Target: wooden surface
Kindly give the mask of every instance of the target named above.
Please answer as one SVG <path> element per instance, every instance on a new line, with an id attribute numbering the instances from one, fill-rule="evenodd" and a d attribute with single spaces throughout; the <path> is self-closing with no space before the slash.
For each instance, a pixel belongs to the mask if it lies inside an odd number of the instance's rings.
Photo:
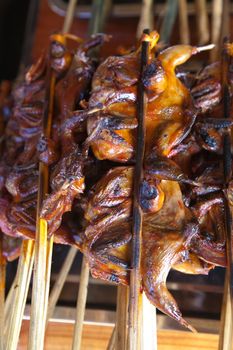
<path id="1" fill-rule="evenodd" d="M 158 350 L 217 350 L 218 337 L 217 335 L 198 333 L 200 334 L 195 334 L 188 332 L 162 330 L 158 332 Z M 70 350 L 72 345 L 73 324 L 55 323 L 50 323 L 47 331 L 45 343 L 45 350 Z M 112 330 L 112 326 L 84 325 L 84 332 L 82 342 L 82 350 L 102 350 L 107 348 L 108 340 L 110 337 Z M 25 350 L 27 346 L 28 327 L 29 323 L 28 321 L 24 321 L 23 323 L 18 350 Z"/>

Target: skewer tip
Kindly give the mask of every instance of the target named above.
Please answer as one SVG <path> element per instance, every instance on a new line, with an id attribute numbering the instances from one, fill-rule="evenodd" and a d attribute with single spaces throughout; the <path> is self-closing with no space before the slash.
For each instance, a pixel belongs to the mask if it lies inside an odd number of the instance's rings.
<path id="1" fill-rule="evenodd" d="M 200 46 L 202 47 L 197 47 L 197 52 L 207 51 L 208 50 L 212 50 L 215 46 L 215 44 L 208 44 L 210 45 Z"/>

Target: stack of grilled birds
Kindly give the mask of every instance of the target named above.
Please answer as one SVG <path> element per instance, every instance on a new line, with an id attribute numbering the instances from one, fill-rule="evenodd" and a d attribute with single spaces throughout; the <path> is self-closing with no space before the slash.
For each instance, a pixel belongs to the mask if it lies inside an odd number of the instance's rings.
<path id="1" fill-rule="evenodd" d="M 74 245 L 87 257 L 93 277 L 128 285 L 131 266 L 131 255 L 133 184 L 137 128 L 137 99 L 140 70 L 141 43 L 134 49 L 121 56 L 112 56 L 97 63 L 88 53 L 111 38 L 100 33 L 83 42 L 72 35 L 51 35 L 49 48 L 15 85 L 10 96 L 11 108 L 1 110 L 5 123 L 5 133 L 2 142 L 2 153 L 0 165 L 0 227 L 3 235 L 5 255 L 10 261 L 18 256 L 22 239 L 35 239 L 39 162 L 48 164 L 50 172 L 50 191 L 43 203 L 40 216 L 48 222 L 49 235 L 53 234 L 56 243 Z M 206 274 L 216 266 L 226 266 L 226 239 L 224 217 L 223 138 L 232 126 L 232 118 L 224 119 L 223 111 L 222 71 L 220 61 L 207 66 L 196 74 L 175 69 L 198 52 L 198 48 L 187 45 L 179 45 L 162 49 L 158 42 L 159 36 L 156 31 L 141 37 L 149 42 L 148 63 L 141 75 L 146 97 L 146 111 L 145 116 L 146 136 L 143 179 L 140 185 L 140 204 L 143 214 L 141 285 L 150 301 L 160 310 L 188 328 L 193 329 L 183 318 L 176 302 L 166 287 L 166 279 L 171 268 L 189 274 Z M 56 76 L 51 139 L 43 136 L 43 118 L 46 102 L 47 72 L 52 69 Z M 233 205 L 233 187 L 230 182 L 227 193 L 228 205 Z M 231 98 L 233 78 L 229 68 L 227 82 Z M 69 45 L 71 39 L 77 47 L 71 49 Z M 225 49 L 231 54 L 232 48 L 229 44 Z"/>

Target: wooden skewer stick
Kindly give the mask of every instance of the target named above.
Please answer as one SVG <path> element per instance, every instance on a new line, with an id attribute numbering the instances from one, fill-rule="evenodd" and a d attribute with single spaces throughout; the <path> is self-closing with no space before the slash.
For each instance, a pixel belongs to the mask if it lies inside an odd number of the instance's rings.
<path id="1" fill-rule="evenodd" d="M 4 350 L 4 318 L 5 298 L 5 285 L 6 267 L 6 260 L 4 256 L 3 255 L 3 235 L 1 231 L 0 233 L 0 350 Z"/>
<path id="2" fill-rule="evenodd" d="M 143 301 L 142 299 L 143 306 L 142 308 L 143 312 L 142 319 L 143 319 L 142 324 L 143 334 L 142 349 L 145 350 L 149 349 L 152 350 L 157 350 L 157 331 L 156 312 L 156 308 L 150 302 L 146 296 L 144 292 L 143 295 Z"/>
<path id="3" fill-rule="evenodd" d="M 128 287 L 121 285 L 119 287 L 118 285 L 117 300 L 116 320 L 115 339 L 115 350 L 126 350 L 127 340 L 127 334 L 128 312 L 128 304 L 129 292 Z"/>
<path id="4" fill-rule="evenodd" d="M 7 295 L 5 303 L 4 312 L 5 325 L 8 325 L 9 323 L 10 312 L 12 308 L 15 293 L 14 286 L 16 283 L 17 285 L 16 281 L 17 275 L 16 275 L 14 280 Z"/>
<path id="5" fill-rule="evenodd" d="M 73 21 L 75 10 L 75 8 L 77 4 L 77 0 L 69 0 L 69 1 L 68 5 L 64 22 L 62 32 L 65 33 L 70 31 L 71 25 Z"/>
<path id="6" fill-rule="evenodd" d="M 129 298 L 128 287 L 122 286 L 124 285 L 119 285 L 117 289 L 117 301 L 116 320 L 116 324 L 114 328 L 113 329 L 111 337 L 110 337 L 108 345 L 107 350 L 126 350 L 127 340 L 128 307 L 128 300 Z"/>
<path id="7" fill-rule="evenodd" d="M 16 350 L 20 332 L 23 315 L 25 307 L 28 290 L 31 278 L 33 262 L 34 250 L 34 241 L 30 240 L 26 240 L 22 242 L 22 247 L 17 270 L 17 274 L 13 284 L 12 294 L 14 298 L 9 297 L 11 302 L 13 298 L 13 302 L 10 306 L 9 322 L 5 323 L 5 333 L 6 339 L 5 350 Z"/>
<path id="8" fill-rule="evenodd" d="M 180 35 L 180 39 L 182 44 L 189 44 L 190 42 L 190 37 L 188 20 L 188 16 L 187 1 L 185 0 L 179 0 L 179 21 Z"/>
<path id="9" fill-rule="evenodd" d="M 37 202 L 37 222 L 36 229 L 35 252 L 34 279 L 32 292 L 31 315 L 29 338 L 29 350 L 39 350 L 43 348 L 45 328 L 46 308 L 46 297 L 49 286 L 46 286 L 49 282 L 47 277 L 50 272 L 50 263 L 47 259 L 47 246 L 48 242 L 47 227 L 47 222 L 43 219 L 40 218 L 40 213 L 41 207 L 45 194 L 48 193 L 48 167 L 40 161 L 39 168 L 39 188 Z M 47 74 L 47 84 L 45 102 L 45 106 L 43 122 L 43 129 L 45 137 L 49 138 L 51 131 L 54 102 L 55 83 L 56 79 L 55 73 L 49 66 Z M 51 251 L 48 255 L 51 256 Z"/>
<path id="10" fill-rule="evenodd" d="M 80 279 L 78 297 L 77 301 L 76 314 L 74 333 L 73 339 L 72 350 L 77 350 L 81 349 L 81 344 L 82 334 L 83 324 L 85 313 L 86 302 L 87 296 L 89 277 L 89 266 L 84 256 L 83 257 Z"/>
<path id="11" fill-rule="evenodd" d="M 111 338 L 110 336 L 109 342 L 107 348 L 107 350 L 114 350 L 115 348 L 116 331 L 116 326 L 115 325 L 112 331 Z M 122 350 L 124 350 L 123 348 Z"/>
<path id="12" fill-rule="evenodd" d="M 53 234 L 48 240 L 47 245 L 46 264 L 45 283 L 45 296 L 44 305 L 43 324 L 43 330 L 45 334 L 46 328 L 46 323 L 48 307 L 48 303 L 50 286 L 51 270 L 52 261 L 53 245 L 54 241 Z"/>
<path id="13" fill-rule="evenodd" d="M 209 32 L 208 17 L 206 0 L 196 0 L 196 12 L 198 35 L 198 45 L 203 45 L 207 43 L 209 41 L 210 37 Z"/>
<path id="14" fill-rule="evenodd" d="M 92 13 L 91 17 L 89 21 L 88 30 L 88 34 L 91 35 L 102 32 L 104 32 L 104 28 L 106 20 L 106 19 L 109 15 L 112 7 L 112 0 L 92 0 L 92 4 L 91 13 Z M 98 55 L 98 48 L 97 50 L 97 57 Z M 95 56 L 95 51 L 94 54 Z"/>
<path id="15" fill-rule="evenodd" d="M 52 262 L 53 242 L 53 236 L 48 239 L 47 244 L 46 250 L 45 281 L 44 301 L 43 318 L 43 335 L 45 332 L 47 322 L 47 318 L 48 302 L 50 285 L 51 267 Z M 70 32 L 69 31 L 71 27 L 73 21 L 75 9 L 78 0 L 69 0 L 68 6 L 63 26 L 62 33 Z M 53 108 L 54 97 L 51 97 L 51 110 L 46 121 L 44 125 L 45 131 L 46 136 L 49 136 L 51 132 L 51 128 Z M 53 83 L 53 90 L 54 92 L 55 83 L 56 79 L 54 74 L 52 71 L 51 78 L 51 85 Z M 48 169 L 43 169 L 41 170 L 47 172 L 47 182 L 44 186 L 48 186 Z M 72 34 L 66 34 L 66 37 L 74 38 Z M 47 234 L 47 225 L 46 227 L 46 236 Z"/>
<path id="16" fill-rule="evenodd" d="M 50 294 L 48 304 L 48 309 L 46 323 L 47 324 L 49 320 L 52 316 L 57 302 L 63 287 L 66 279 L 74 260 L 77 253 L 77 248 L 75 247 L 71 247 L 68 253 L 61 269 L 53 287 Z"/>
<path id="17" fill-rule="evenodd" d="M 144 28 L 148 28 L 149 30 L 153 30 L 154 24 L 154 1 L 152 0 L 142 0 L 141 13 L 139 21 L 137 28 L 137 33 L 136 35 L 138 39 L 141 37 L 141 33 L 143 32 Z"/>
<path id="18" fill-rule="evenodd" d="M 81 342 L 83 325 L 85 312 L 88 285 L 89 281 L 89 276 L 90 272 L 88 263 L 83 255 L 83 259 L 81 271 L 78 296 L 77 300 L 76 313 L 76 317 L 73 338 L 72 350 L 77 350 L 81 349 Z M 91 35 L 99 32 L 99 31 L 103 30 L 105 22 L 110 10 L 112 2 L 111 0 L 99 0 L 97 1 L 93 0 L 92 5 L 92 15 L 91 19 L 89 23 L 89 32 Z M 94 49 L 92 52 L 93 57 L 98 57 L 98 50 Z"/>
<path id="19" fill-rule="evenodd" d="M 221 25 L 220 43 L 223 42 L 224 38 L 228 36 L 229 35 L 230 27 L 230 1 L 228 0 L 223 0 L 222 14 Z"/>
<path id="20" fill-rule="evenodd" d="M 224 291 L 222 304 L 221 315 L 220 329 L 219 340 L 218 349 L 221 350 L 232 350 L 232 316 L 231 297 L 229 281 L 229 274 L 227 270 L 226 273 L 224 287 Z"/>
<path id="21" fill-rule="evenodd" d="M 178 8 L 178 0 L 167 0 L 166 3 L 166 11 L 165 16 L 162 23 L 160 31 L 160 38 L 162 42 L 168 43 L 170 39 L 171 35 L 175 20 L 176 20 Z"/>
<path id="22" fill-rule="evenodd" d="M 212 16 L 211 23 L 211 42 L 212 42 L 216 45 L 215 49 L 211 51 L 210 55 L 210 59 L 212 63 L 213 62 L 217 59 L 218 55 L 218 47 L 220 38 L 221 30 L 222 15 L 223 7 L 223 0 L 213 0 Z"/>
<path id="23" fill-rule="evenodd" d="M 138 115 L 137 141 L 136 154 L 136 162 L 134 174 L 134 185 L 133 212 L 132 235 L 132 254 L 130 278 L 129 307 L 128 332 L 127 350 L 139 350 L 141 345 L 141 324 L 142 320 L 141 307 L 142 300 L 141 285 L 141 275 L 140 271 L 141 253 L 142 231 L 142 217 L 143 215 L 140 206 L 140 186 L 143 175 L 143 162 L 145 146 L 145 125 L 146 101 L 146 97 L 142 81 L 139 78 L 138 95 L 137 99 L 138 103 L 138 107 L 137 111 Z M 148 58 L 149 42 L 143 40 L 141 50 L 141 76 L 144 69 L 147 64 Z"/>

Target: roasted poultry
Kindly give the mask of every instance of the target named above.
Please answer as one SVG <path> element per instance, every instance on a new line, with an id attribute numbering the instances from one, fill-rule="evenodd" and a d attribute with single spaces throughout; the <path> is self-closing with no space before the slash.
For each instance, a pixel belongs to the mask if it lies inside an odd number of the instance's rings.
<path id="1" fill-rule="evenodd" d="M 6 139 L 2 160 L 1 172 L 3 185 L 3 193 L 0 199 L 0 227 L 5 234 L 14 237 L 35 238 L 36 212 L 36 197 L 38 189 L 38 160 L 50 165 L 51 177 L 51 188 L 57 192 L 52 193 L 44 204 L 43 213 L 48 221 L 50 234 L 55 233 L 55 241 L 61 243 L 76 244 L 65 223 L 61 227 L 61 218 L 63 213 L 70 210 L 74 197 L 83 192 L 84 186 L 82 171 L 82 163 L 78 144 L 74 142 L 72 146 L 69 139 L 62 131 L 62 125 L 72 111 L 78 106 L 80 101 L 84 98 L 90 84 L 94 68 L 94 62 L 85 54 L 88 50 L 103 43 L 105 35 L 97 35 L 81 45 L 81 39 L 71 36 L 71 39 L 78 42 L 77 49 L 75 53 L 68 49 L 67 42 L 70 36 L 55 35 L 50 38 L 50 46 L 51 54 L 42 54 L 38 61 L 33 65 L 25 75 L 25 79 L 16 86 L 13 92 L 14 102 L 14 108 L 5 129 Z M 52 135 L 51 139 L 46 139 L 42 133 L 42 123 L 45 99 L 46 73 L 49 65 L 55 70 L 57 80 L 55 98 L 57 102 L 57 112 L 53 118 Z M 53 219 L 50 223 L 48 215 L 52 215 Z M 71 146 L 67 151 L 67 144 Z M 69 89 L 65 88 L 69 84 Z"/>
<path id="2" fill-rule="evenodd" d="M 83 43 L 77 38 L 57 34 L 51 37 L 50 54 L 43 54 L 25 75 L 25 79 L 13 91 L 14 107 L 6 125 L 6 140 L 0 166 L 1 172 L 0 227 L 5 237 L 21 239 L 35 238 L 36 194 L 38 190 L 38 162 L 43 162 L 50 166 L 50 193 L 43 203 L 40 216 L 48 222 L 49 234 L 54 234 L 55 242 L 74 245 L 85 254 L 94 277 L 117 283 L 128 284 L 131 265 L 131 239 L 133 186 L 137 125 L 137 98 L 140 73 L 140 42 L 136 49 L 124 55 L 109 57 L 97 67 L 95 61 L 88 56 L 89 49 L 101 44 L 109 38 L 104 35 L 98 35 Z M 166 279 L 171 268 L 184 273 L 206 274 L 217 265 L 226 267 L 223 178 L 223 136 L 232 127 L 232 120 L 223 118 L 221 67 L 220 63 L 208 66 L 200 73 L 192 76 L 191 83 L 187 83 L 188 79 L 180 79 L 176 67 L 184 63 L 201 49 L 186 45 L 180 45 L 161 50 L 157 44 L 159 37 L 158 32 L 143 35 L 142 40 L 149 41 L 149 61 L 141 77 L 145 89 L 147 106 L 145 118 L 146 126 L 146 149 L 144 163 L 144 176 L 140 188 L 140 205 L 143 211 L 142 256 L 141 271 L 142 287 L 150 301 L 163 312 L 187 327 L 193 329 L 183 318 L 176 302 L 166 287 Z M 45 101 L 46 73 L 50 67 L 56 72 L 55 103 L 51 139 L 42 136 L 42 119 Z M 77 40 L 77 48 L 74 53 L 68 48 L 67 39 Z M 228 190 L 229 202 L 233 203 L 231 185 Z M 229 72 L 229 86 L 231 90 L 232 79 Z"/>

